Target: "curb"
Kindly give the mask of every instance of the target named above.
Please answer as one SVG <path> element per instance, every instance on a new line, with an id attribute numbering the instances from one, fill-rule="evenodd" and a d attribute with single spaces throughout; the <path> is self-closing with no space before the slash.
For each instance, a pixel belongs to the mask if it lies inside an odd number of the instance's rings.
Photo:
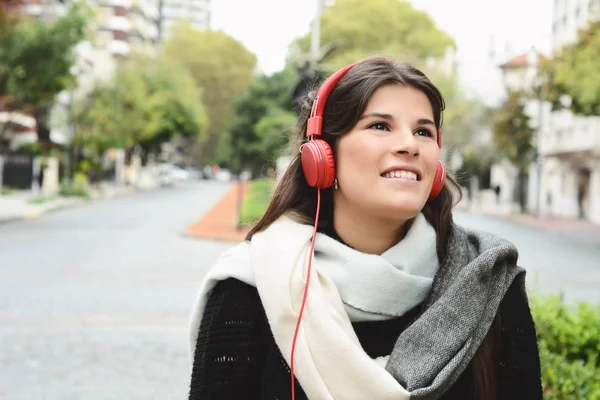
<path id="1" fill-rule="evenodd" d="M 20 221 L 36 219 L 48 214 L 65 209 L 69 209 L 74 208 L 96 200 L 79 200 L 79 199 L 67 203 L 59 205 L 51 206 L 46 209 L 30 211 L 24 213 L 19 215 L 11 216 L 3 218 L 0 218 L 0 225 L 2 225 Z"/>
<path id="2" fill-rule="evenodd" d="M 246 234 L 245 230 L 240 236 L 228 235 L 219 235 L 199 234 L 191 232 L 185 229 L 182 233 L 182 236 L 192 239 L 217 242 L 224 243 L 230 243 L 234 244 L 239 243 L 243 241 Z"/>
<path id="3" fill-rule="evenodd" d="M 73 197 L 62 198 L 64 199 L 62 204 L 51 205 L 44 209 L 44 208 L 37 210 L 29 211 L 21 214 L 4 217 L 0 217 L 0 226 L 16 222 L 36 219 L 48 214 L 62 210 L 71 209 L 100 201 L 118 198 L 134 194 L 140 192 L 139 188 L 132 190 L 108 196 L 102 197 L 81 198 Z"/>

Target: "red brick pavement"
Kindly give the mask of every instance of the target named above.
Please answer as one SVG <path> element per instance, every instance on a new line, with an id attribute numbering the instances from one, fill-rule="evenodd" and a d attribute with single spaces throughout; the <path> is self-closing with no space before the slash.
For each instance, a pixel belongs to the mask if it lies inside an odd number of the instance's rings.
<path id="1" fill-rule="evenodd" d="M 185 230 L 186 235 L 202 239 L 235 242 L 243 241 L 245 236 L 249 229 L 248 227 L 238 228 L 237 224 L 238 212 L 238 183 L 231 185 L 231 187 L 212 208 L 197 221 L 187 227 Z M 247 182 L 242 182 L 242 196 L 246 195 L 248 188 Z"/>

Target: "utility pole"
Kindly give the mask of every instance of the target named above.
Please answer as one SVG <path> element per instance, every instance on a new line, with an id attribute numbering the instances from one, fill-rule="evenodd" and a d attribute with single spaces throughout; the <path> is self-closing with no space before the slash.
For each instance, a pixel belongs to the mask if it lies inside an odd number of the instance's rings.
<path id="1" fill-rule="evenodd" d="M 313 61 L 317 59 L 320 49 L 320 22 L 321 16 L 324 6 L 324 0 L 317 0 L 317 8 L 316 15 L 314 19 L 312 24 L 311 37 L 311 58 Z"/>
<path id="2" fill-rule="evenodd" d="M 156 22 L 157 28 L 157 42 L 161 44 L 163 37 L 163 28 L 162 30 L 163 24 L 163 14 L 164 0 L 158 0 L 158 17 Z"/>

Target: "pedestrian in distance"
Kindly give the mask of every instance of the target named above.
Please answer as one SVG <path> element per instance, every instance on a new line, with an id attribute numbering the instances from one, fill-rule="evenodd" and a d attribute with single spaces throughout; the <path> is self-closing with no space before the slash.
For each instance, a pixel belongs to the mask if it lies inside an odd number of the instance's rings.
<path id="1" fill-rule="evenodd" d="M 192 366 L 189 396 L 190 400 L 259 399 L 363 400 L 454 399 L 500 400 L 505 399 L 542 399 L 540 364 L 535 329 L 525 288 L 525 270 L 518 265 L 518 252 L 512 243 L 488 233 L 466 229 L 454 223 L 452 210 L 463 194 L 441 161 L 443 96 L 425 74 L 411 65 L 381 57 L 371 57 L 339 69 L 306 99 L 291 146 L 292 161 L 276 186 L 265 216 L 249 231 L 246 240 L 223 253 L 203 279 L 191 317 L 190 340 Z"/>

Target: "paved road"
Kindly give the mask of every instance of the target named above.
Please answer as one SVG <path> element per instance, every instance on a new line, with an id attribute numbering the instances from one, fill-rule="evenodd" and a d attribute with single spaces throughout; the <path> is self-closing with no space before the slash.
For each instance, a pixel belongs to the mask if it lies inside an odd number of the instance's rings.
<path id="1" fill-rule="evenodd" d="M 527 278 L 530 291 L 534 293 L 553 293 L 564 292 L 565 299 L 570 302 L 581 300 L 594 302 L 600 304 L 600 247 L 558 234 L 545 231 L 539 228 L 525 226 L 513 221 L 460 212 L 455 212 L 455 220 L 458 224 L 494 233 L 514 243 L 519 251 L 519 265 L 527 270 Z"/>
<path id="2" fill-rule="evenodd" d="M 190 185 L 139 194 L 101 202 L 31 220 L 0 226 L 0 399 L 19 400 L 43 399 L 48 400 L 91 400 L 186 399 L 188 382 L 187 320 L 199 282 L 209 261 L 215 259 L 227 246 L 223 244 L 207 243 L 181 236 L 182 229 L 199 217 L 226 191 L 228 185 L 220 183 L 195 183 Z"/>
<path id="3" fill-rule="evenodd" d="M 186 399 L 189 378 L 187 339 L 187 318 L 200 281 L 207 268 L 229 245 L 181 237 L 181 229 L 204 213 L 227 189 L 226 183 L 198 182 L 192 184 L 105 201 L 45 216 L 39 219 L 0 226 L 0 399 L 93 400 Z M 551 291 L 564 287 L 571 298 L 584 298 L 600 301 L 598 290 L 600 279 L 600 249 L 508 222 L 460 213 L 456 217 L 459 223 L 494 232 L 515 242 L 521 250 L 521 262 L 530 272 L 531 279 L 537 271 L 542 288 Z"/>

